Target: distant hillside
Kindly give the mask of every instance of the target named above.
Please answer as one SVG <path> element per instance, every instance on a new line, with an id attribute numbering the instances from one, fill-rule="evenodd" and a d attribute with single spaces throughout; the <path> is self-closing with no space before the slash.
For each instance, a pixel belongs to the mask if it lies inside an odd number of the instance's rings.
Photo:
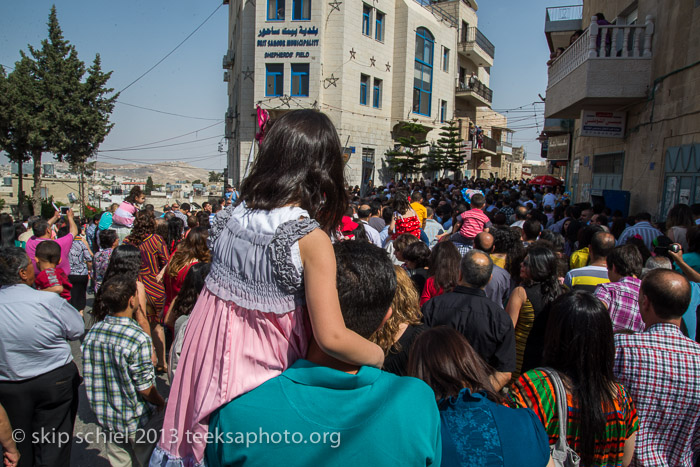
<path id="1" fill-rule="evenodd" d="M 194 167 L 187 163 L 176 161 L 154 164 L 131 164 L 117 165 L 104 162 L 98 161 L 97 166 L 98 171 L 109 176 L 113 175 L 116 176 L 129 177 L 139 180 L 146 180 L 148 176 L 151 176 L 155 184 L 164 184 L 167 182 L 173 183 L 178 180 L 187 180 L 191 181 L 199 179 L 206 183 L 208 180 L 209 172 L 204 169 Z"/>

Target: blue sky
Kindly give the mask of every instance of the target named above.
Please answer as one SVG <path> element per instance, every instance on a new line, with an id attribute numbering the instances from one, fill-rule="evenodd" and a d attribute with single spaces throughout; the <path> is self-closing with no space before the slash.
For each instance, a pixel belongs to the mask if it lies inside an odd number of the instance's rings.
<path id="1" fill-rule="evenodd" d="M 226 163 L 225 156 L 217 151 L 225 129 L 222 121 L 228 104 L 221 62 L 227 46 L 227 6 L 221 6 L 203 27 L 155 69 L 123 92 L 112 116 L 115 126 L 101 147 L 98 160 L 116 163 L 179 160 L 207 169 L 222 169 Z M 156 63 L 197 27 L 221 4 L 220 0 L 183 1 L 179 0 L 121 0 L 114 2 L 99 0 L 57 0 L 56 4 L 59 21 L 65 36 L 77 48 L 80 58 L 88 64 L 100 52 L 104 70 L 114 70 L 110 85 L 120 91 Z M 514 136 L 514 146 L 525 145 L 530 159 L 539 159 L 539 143 L 535 140 L 543 122 L 543 105 L 532 106 L 538 93 L 545 94 L 547 77 L 545 64 L 549 55 L 543 30 L 546 7 L 572 4 L 578 1 L 483 0 L 479 3 L 478 26 L 496 47 L 495 63 L 491 73 L 491 87 L 494 91 L 493 108 L 498 111 L 526 106 L 516 111 L 508 112 L 509 126 L 519 130 Z M 47 34 L 46 24 L 52 1 L 36 0 L 29 2 L 0 1 L 0 64 L 12 66 L 19 57 L 19 49 L 27 50 L 27 43 L 37 47 Z M 113 150 L 166 140 L 163 144 L 188 143 L 164 148 L 121 152 Z M 125 103 L 198 118 L 185 118 L 134 108 Z"/>

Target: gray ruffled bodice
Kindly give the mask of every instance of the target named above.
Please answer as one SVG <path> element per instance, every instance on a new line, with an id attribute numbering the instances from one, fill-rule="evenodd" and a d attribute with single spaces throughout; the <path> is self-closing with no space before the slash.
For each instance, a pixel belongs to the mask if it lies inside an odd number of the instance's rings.
<path id="1" fill-rule="evenodd" d="M 307 218 L 289 220 L 278 225 L 274 234 L 261 233 L 243 226 L 239 217 L 235 215 L 236 208 L 230 207 L 216 215 L 212 226 L 209 239 L 212 250 L 211 270 L 206 280 L 206 286 L 210 292 L 222 299 L 233 302 L 237 305 L 246 309 L 283 314 L 290 312 L 304 303 L 303 273 L 294 263 L 292 256 L 292 247 L 300 239 L 320 226 L 315 220 Z"/>

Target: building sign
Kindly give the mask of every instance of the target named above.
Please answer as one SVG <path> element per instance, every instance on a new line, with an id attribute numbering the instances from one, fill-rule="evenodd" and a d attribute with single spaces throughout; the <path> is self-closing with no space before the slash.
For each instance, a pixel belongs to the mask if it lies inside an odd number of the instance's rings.
<path id="1" fill-rule="evenodd" d="M 464 160 L 468 162 L 469 161 L 471 161 L 472 157 L 472 148 L 473 144 L 472 141 L 463 141 L 463 146 Z"/>
<path id="2" fill-rule="evenodd" d="M 568 160 L 569 154 L 569 150 L 570 134 L 563 134 L 565 135 L 549 136 L 548 141 L 547 160 Z"/>
<path id="3" fill-rule="evenodd" d="M 595 137 L 603 137 L 620 138 L 624 137 L 626 118 L 626 114 L 622 112 L 586 111 L 584 109 L 581 113 L 581 127 L 580 136 Z"/>
<path id="4" fill-rule="evenodd" d="M 531 177 L 532 173 L 532 168 L 523 166 L 522 169 L 522 177 Z"/>
<path id="5" fill-rule="evenodd" d="M 256 46 L 260 48 L 272 48 L 276 50 L 265 52 L 265 58 L 309 58 L 309 52 L 296 50 L 281 50 L 278 48 L 294 48 L 315 47 L 319 45 L 319 39 L 312 38 L 313 36 L 317 37 L 319 32 L 317 26 L 308 27 L 300 26 L 297 28 L 280 28 L 268 27 L 260 29 L 257 36 Z M 267 39 L 261 39 L 269 36 L 278 36 Z"/>

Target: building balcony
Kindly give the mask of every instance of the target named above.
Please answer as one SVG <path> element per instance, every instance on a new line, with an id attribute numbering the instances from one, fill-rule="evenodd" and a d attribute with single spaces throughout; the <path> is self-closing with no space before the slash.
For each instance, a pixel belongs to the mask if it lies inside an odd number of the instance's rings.
<path id="1" fill-rule="evenodd" d="M 466 77 L 464 83 L 458 79 L 456 81 L 456 86 L 455 97 L 468 101 L 472 106 L 486 106 L 490 107 L 492 102 L 493 91 L 477 79 L 474 77 Z"/>
<path id="2" fill-rule="evenodd" d="M 458 52 L 473 62 L 478 66 L 483 67 L 492 67 L 495 54 L 495 47 L 477 27 L 468 27 L 460 31 L 460 41 L 458 44 Z"/>
<path id="3" fill-rule="evenodd" d="M 497 145 L 496 152 L 499 154 L 511 155 L 512 153 L 512 146 L 508 144 L 504 143 Z"/>
<path id="4" fill-rule="evenodd" d="M 545 118 L 580 118 L 581 110 L 617 111 L 646 98 L 651 79 L 652 38 L 654 30 L 653 18 L 647 15 L 645 24 L 621 26 L 609 25 L 601 26 L 597 24 L 594 17 L 589 28 L 553 62 L 549 69 L 549 76 L 545 108 Z"/>
<path id="5" fill-rule="evenodd" d="M 474 154 L 479 154 L 491 156 L 496 156 L 497 154 L 498 145 L 497 141 L 490 137 L 484 135 L 480 138 L 483 138 L 480 145 L 477 139 L 473 144 L 473 150 L 472 150 Z"/>
<path id="6" fill-rule="evenodd" d="M 582 21 L 583 5 L 574 5 L 572 6 L 550 7 L 546 9 L 545 28 L 545 33 L 550 50 L 553 51 L 560 47 L 565 48 L 569 46 L 571 35 L 576 31 L 582 29 Z"/>

